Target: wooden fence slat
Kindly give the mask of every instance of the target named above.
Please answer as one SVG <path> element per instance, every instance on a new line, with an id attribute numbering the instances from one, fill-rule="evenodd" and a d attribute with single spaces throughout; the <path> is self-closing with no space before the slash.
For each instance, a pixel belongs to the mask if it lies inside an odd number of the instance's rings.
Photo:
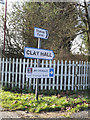
<path id="1" fill-rule="evenodd" d="M 49 78 L 49 91 L 51 88 L 51 78 Z M 52 65 L 52 61 L 50 60 L 49 68 L 50 67 L 51 69 Z"/>
<path id="2" fill-rule="evenodd" d="M 68 67 L 69 65 L 68 70 L 68 90 L 70 90 L 70 82 L 71 70 L 71 61 L 69 61 Z"/>
<path id="3" fill-rule="evenodd" d="M 90 61 L 88 64 L 88 90 L 90 87 Z"/>
<path id="4" fill-rule="evenodd" d="M 21 71 L 22 59 L 20 59 L 19 66 L 19 88 L 21 88 Z"/>
<path id="5" fill-rule="evenodd" d="M 74 62 L 73 60 L 72 67 L 72 90 L 74 90 Z"/>
<path id="6" fill-rule="evenodd" d="M 15 79 L 15 87 L 17 87 L 17 78 L 18 66 L 18 57 L 16 60 L 16 72 L 15 76 L 16 74 Z"/>
<path id="7" fill-rule="evenodd" d="M 63 74 L 63 60 L 61 60 L 61 74 L 60 85 L 60 90 L 62 90 L 62 86 Z"/>
<path id="8" fill-rule="evenodd" d="M 83 83 L 83 62 L 82 60 L 81 72 L 81 89 L 82 91 Z"/>
<path id="9" fill-rule="evenodd" d="M 66 90 L 66 83 L 67 71 L 67 61 L 65 59 L 65 67 L 64 80 L 64 90 Z"/>
<path id="10" fill-rule="evenodd" d="M 14 69 L 15 59 L 13 57 L 12 69 L 12 89 L 14 86 Z"/>
<path id="11" fill-rule="evenodd" d="M 7 86 L 7 63 L 8 59 L 6 57 L 6 61 L 4 62 L 6 62 L 5 71 L 5 86 Z"/>
<path id="12" fill-rule="evenodd" d="M 22 88 L 26 87 L 25 86 L 25 59 L 23 59 L 23 77 Z"/>
<path id="13" fill-rule="evenodd" d="M 4 82 L 3 80 L 5 79 L 3 79 L 4 75 L 4 61 L 5 59 L 3 57 L 2 66 L 2 76 L 1 80 L 2 78 L 1 83 L 2 87 Z"/>
<path id="14" fill-rule="evenodd" d="M 9 74 L 8 78 L 9 88 L 10 86 L 10 81 L 11 69 L 11 57 L 9 60 Z"/>
<path id="15" fill-rule="evenodd" d="M 83 80 L 84 78 L 83 83 L 83 91 L 85 89 L 85 85 L 86 77 L 86 62 L 84 62 L 84 76 Z"/>
<path id="16" fill-rule="evenodd" d="M 41 80 L 41 90 L 43 90 L 43 77 Z M 44 60 L 42 60 L 42 69 L 44 66 Z"/>
<path id="17" fill-rule="evenodd" d="M 77 78 L 78 74 L 77 76 L 78 72 L 78 61 L 76 61 L 75 72 L 75 92 L 77 89 Z"/>
<path id="18" fill-rule="evenodd" d="M 79 68 L 78 79 L 78 90 L 80 90 L 80 80 L 81 76 L 80 72 L 81 66 L 81 61 L 79 61 Z"/>
<path id="19" fill-rule="evenodd" d="M 0 86 L 1 84 L 1 57 L 0 59 Z"/>
<path id="20" fill-rule="evenodd" d="M 58 59 L 57 66 L 57 79 L 56 88 L 58 91 L 59 83 L 58 85 L 59 81 L 59 61 Z"/>
<path id="21" fill-rule="evenodd" d="M 47 78 L 45 78 L 45 90 L 47 90 Z M 48 66 L 48 60 L 46 60 L 46 69 Z"/>
<path id="22" fill-rule="evenodd" d="M 55 88 L 55 76 L 53 79 L 53 91 Z M 53 67 L 55 72 L 56 61 L 54 59 Z"/>
<path id="23" fill-rule="evenodd" d="M 29 78 L 29 88 L 31 91 L 31 82 L 32 78 Z M 32 67 L 33 62 L 32 58 L 30 62 L 30 67 Z"/>
<path id="24" fill-rule="evenodd" d="M 28 88 L 28 78 L 26 76 L 26 88 Z M 27 59 L 27 64 L 26 68 L 30 67 L 29 66 L 29 59 Z M 26 72 L 25 71 L 25 73 L 26 73 Z"/>
<path id="25" fill-rule="evenodd" d="M 35 81 L 36 79 L 34 77 L 33 82 L 33 89 L 35 89 Z M 37 63 L 36 62 L 36 58 L 34 61 L 34 67 L 36 67 Z"/>
<path id="26" fill-rule="evenodd" d="M 87 60 L 86 70 L 86 90 L 88 86 L 87 87 L 88 83 L 87 82 L 88 82 L 87 78 L 88 80 L 88 62 Z"/>

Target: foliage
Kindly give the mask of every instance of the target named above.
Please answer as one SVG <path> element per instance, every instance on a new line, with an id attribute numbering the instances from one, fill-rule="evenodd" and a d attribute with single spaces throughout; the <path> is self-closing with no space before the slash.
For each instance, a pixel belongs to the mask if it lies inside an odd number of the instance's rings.
<path id="1" fill-rule="evenodd" d="M 52 3 L 47 2 L 43 3 L 45 2 L 25 2 L 21 4 L 14 4 L 12 8 L 13 8 L 11 12 L 9 13 L 8 14 L 8 20 L 7 33 L 7 37 L 6 42 L 7 40 L 7 46 L 9 51 L 9 55 L 12 57 L 13 54 L 20 56 L 23 56 L 24 48 L 24 46 L 33 47 L 37 47 L 37 40 L 38 39 L 34 38 L 34 27 L 38 27 L 46 29 L 49 31 L 49 38 L 46 42 L 46 40 L 42 40 L 42 47 L 46 49 L 52 49 L 56 54 L 57 52 L 56 57 L 59 56 L 60 52 L 63 51 L 70 52 L 71 44 L 74 39 L 77 35 L 76 35 L 80 29 L 78 25 L 78 20 L 76 3 L 62 2 L 50 2 Z"/>
<path id="2" fill-rule="evenodd" d="M 83 0 L 85 1 L 78 4 L 78 8 L 79 14 L 78 13 L 79 17 L 79 23 L 83 25 L 82 26 L 81 33 L 83 34 L 83 38 L 87 51 L 88 57 L 88 61 L 90 61 L 90 14 L 89 16 L 90 12 L 90 9 L 89 11 L 90 7 L 90 1 L 86 2 L 86 0 Z"/>

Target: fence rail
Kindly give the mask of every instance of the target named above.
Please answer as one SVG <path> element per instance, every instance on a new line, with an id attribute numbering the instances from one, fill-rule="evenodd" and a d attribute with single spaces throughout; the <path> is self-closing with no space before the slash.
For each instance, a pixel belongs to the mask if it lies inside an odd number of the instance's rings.
<path id="1" fill-rule="evenodd" d="M 57 90 L 82 90 L 86 89 L 90 87 L 90 63 L 85 61 L 62 61 L 64 60 L 58 61 L 60 60 L 56 61 L 41 60 L 40 67 L 51 67 L 55 68 L 55 77 L 53 78 L 49 78 L 39 79 L 39 89 L 44 90 L 56 89 Z M 26 78 L 26 68 L 29 67 L 37 67 L 37 63 L 36 59 L 32 60 L 33 59 L 20 59 L 16 58 L 10 59 L 12 58 L 7 59 L 3 58 L 1 59 L 0 57 L 0 67 L 1 85 L 4 86 L 12 87 L 26 88 L 24 87 L 35 90 L 36 79 L 30 78 Z"/>

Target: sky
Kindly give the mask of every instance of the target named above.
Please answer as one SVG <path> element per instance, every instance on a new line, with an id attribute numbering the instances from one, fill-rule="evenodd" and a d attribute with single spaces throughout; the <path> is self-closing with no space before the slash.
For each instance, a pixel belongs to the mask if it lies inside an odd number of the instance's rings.
<path id="1" fill-rule="evenodd" d="M 7 8 L 10 8 L 10 6 L 12 3 L 24 1 L 22 0 L 7 0 L 7 4 Z M 4 4 L 0 4 L 0 10 L 3 6 L 4 7 L 6 6 Z M 5 4 L 6 0 L 5 0 L 3 0 Z"/>

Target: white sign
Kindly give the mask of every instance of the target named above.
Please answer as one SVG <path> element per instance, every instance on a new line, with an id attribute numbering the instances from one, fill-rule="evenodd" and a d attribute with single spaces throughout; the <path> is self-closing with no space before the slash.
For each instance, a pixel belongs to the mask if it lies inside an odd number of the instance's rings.
<path id="1" fill-rule="evenodd" d="M 27 58 L 39 59 L 52 60 L 54 57 L 54 52 L 51 50 L 47 50 L 35 48 L 25 47 L 24 50 L 24 57 Z"/>
<path id="2" fill-rule="evenodd" d="M 40 28 L 35 27 L 34 30 L 34 37 L 44 39 L 48 39 L 48 30 L 47 30 Z"/>
<path id="3" fill-rule="evenodd" d="M 4 0 L 0 0 L 0 3 L 3 4 L 4 4 Z"/>
<path id="4" fill-rule="evenodd" d="M 26 77 L 29 78 L 54 78 L 55 75 L 54 68 L 42 68 L 38 67 L 37 69 L 37 67 L 33 68 L 34 67 L 29 67 L 25 70 L 27 70 L 26 73 Z"/>

